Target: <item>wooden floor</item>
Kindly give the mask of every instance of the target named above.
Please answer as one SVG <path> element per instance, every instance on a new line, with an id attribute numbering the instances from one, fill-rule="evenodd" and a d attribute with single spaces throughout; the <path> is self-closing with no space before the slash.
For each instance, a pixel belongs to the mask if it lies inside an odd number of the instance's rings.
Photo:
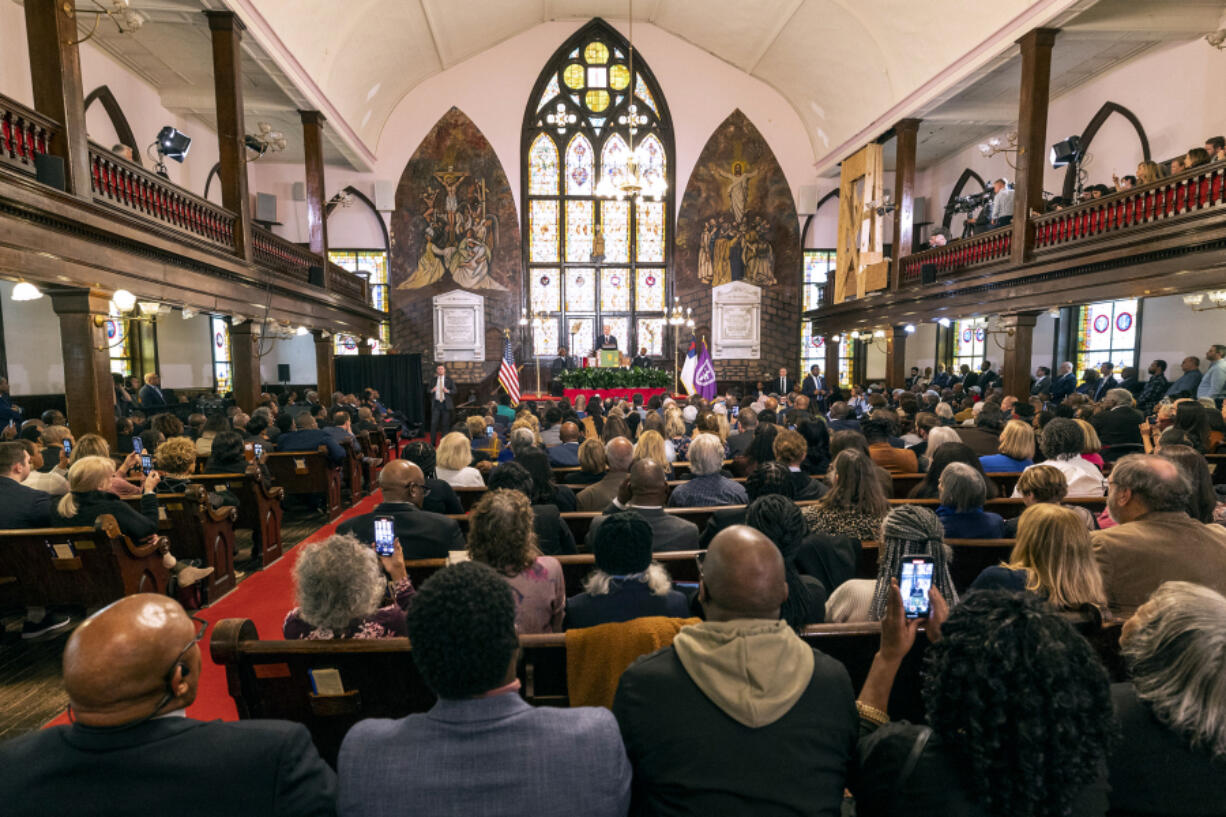
<path id="1" fill-rule="evenodd" d="M 61 684 L 61 658 L 69 630 L 43 641 L 23 641 L 20 637 L 22 618 L 15 616 L 5 620 L 3 636 L 0 642 L 0 741 L 15 737 L 37 729 L 65 711 L 68 702 Z M 319 513 L 310 513 L 287 506 L 283 520 L 282 535 L 285 550 L 295 546 L 317 530 L 326 521 Z M 250 531 L 238 531 L 236 537 L 239 549 L 251 548 Z M 249 575 L 258 567 L 258 561 L 236 564 L 237 569 Z"/>

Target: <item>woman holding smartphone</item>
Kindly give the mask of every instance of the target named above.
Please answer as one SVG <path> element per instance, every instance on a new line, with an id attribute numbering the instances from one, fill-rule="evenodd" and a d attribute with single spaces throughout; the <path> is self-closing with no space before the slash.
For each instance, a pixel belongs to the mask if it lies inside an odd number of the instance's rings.
<path id="1" fill-rule="evenodd" d="M 378 555 L 372 546 L 361 543 L 352 536 L 334 535 L 324 540 L 308 545 L 294 566 L 295 595 L 297 604 L 287 615 L 283 623 L 283 636 L 287 639 L 369 639 L 407 636 L 405 613 L 414 594 L 398 539 L 393 539 L 390 555 Z"/>

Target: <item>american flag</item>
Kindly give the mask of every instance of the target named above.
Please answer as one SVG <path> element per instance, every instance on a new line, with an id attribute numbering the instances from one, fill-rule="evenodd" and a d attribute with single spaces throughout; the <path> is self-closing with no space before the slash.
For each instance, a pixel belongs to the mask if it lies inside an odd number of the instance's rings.
<path id="1" fill-rule="evenodd" d="M 508 394 L 512 405 L 517 405 L 520 401 L 520 389 L 519 378 L 515 363 L 511 340 L 509 336 L 505 334 L 502 361 L 499 372 L 498 379 L 500 384 Z"/>

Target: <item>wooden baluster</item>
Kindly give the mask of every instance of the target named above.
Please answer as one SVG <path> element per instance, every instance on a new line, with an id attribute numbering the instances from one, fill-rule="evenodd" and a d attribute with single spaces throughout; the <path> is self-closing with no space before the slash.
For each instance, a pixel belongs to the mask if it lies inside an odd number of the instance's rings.
<path id="1" fill-rule="evenodd" d="M 1210 187 L 1210 178 L 1207 176 L 1203 176 L 1199 182 L 1199 188 L 1198 207 L 1204 207 L 1209 203 Z"/>

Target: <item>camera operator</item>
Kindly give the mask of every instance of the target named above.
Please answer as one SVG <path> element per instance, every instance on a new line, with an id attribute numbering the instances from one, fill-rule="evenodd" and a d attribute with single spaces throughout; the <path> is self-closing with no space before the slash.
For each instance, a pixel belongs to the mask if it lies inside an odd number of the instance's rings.
<path id="1" fill-rule="evenodd" d="M 993 195 L 991 205 L 991 226 L 995 228 L 1005 226 L 1011 223 L 1013 215 L 1014 189 L 1003 179 L 997 179 L 993 184 Z"/>

